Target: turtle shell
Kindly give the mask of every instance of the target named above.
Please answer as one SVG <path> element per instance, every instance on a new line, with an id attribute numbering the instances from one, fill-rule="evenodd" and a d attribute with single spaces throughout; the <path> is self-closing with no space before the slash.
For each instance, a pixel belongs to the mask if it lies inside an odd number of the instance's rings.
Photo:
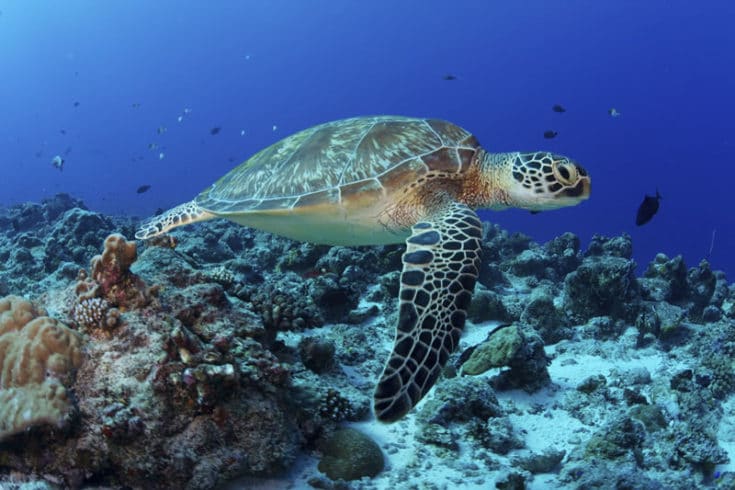
<path id="1" fill-rule="evenodd" d="M 470 164 L 479 145 L 476 139 L 463 128 L 442 120 L 409 118 L 393 116 L 373 116 L 340 120 L 313 127 L 294 134 L 259 152 L 232 170 L 197 196 L 196 203 L 204 209 L 219 215 L 300 208 L 305 206 L 337 203 L 346 197 L 370 192 L 389 194 L 402 186 L 412 182 L 428 171 L 464 172 Z"/>

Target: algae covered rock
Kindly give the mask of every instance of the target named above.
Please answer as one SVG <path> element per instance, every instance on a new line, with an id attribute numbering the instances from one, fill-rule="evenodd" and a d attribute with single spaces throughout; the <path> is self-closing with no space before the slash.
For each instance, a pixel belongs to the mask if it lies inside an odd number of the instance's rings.
<path id="1" fill-rule="evenodd" d="M 631 259 L 633 254 L 632 238 L 626 233 L 622 233 L 621 235 L 613 237 L 609 237 L 598 235 L 594 235 L 591 240 L 585 255 L 589 257 L 592 256 L 600 256 L 615 257 L 627 259 Z"/>
<path id="2" fill-rule="evenodd" d="M 523 277 L 526 276 L 534 276 L 538 278 L 543 278 L 546 274 L 546 269 L 550 267 L 552 263 L 550 258 L 545 254 L 543 249 L 539 248 L 523 250 L 521 253 L 510 261 L 510 270 L 514 275 Z"/>
<path id="3" fill-rule="evenodd" d="M 467 374 L 474 375 L 480 374 L 494 367 L 500 367 L 507 366 L 524 343 L 524 340 L 517 326 L 511 326 L 500 329 L 492 334 L 489 339 L 478 345 L 469 358 L 462 366 L 463 372 Z"/>
<path id="4" fill-rule="evenodd" d="M 605 459 L 614 459 L 622 457 L 630 452 L 640 452 L 642 444 L 645 439 L 645 430 L 644 425 L 636 420 L 626 416 L 620 416 L 614 419 L 603 428 L 592 436 L 588 442 L 586 448 L 587 454 L 599 457 Z"/>
<path id="5" fill-rule="evenodd" d="M 559 277 L 563 277 L 577 268 L 582 261 L 580 250 L 580 241 L 578 237 L 572 233 L 567 232 L 547 242 L 544 246 L 546 251 L 551 257 L 551 265 L 555 270 Z"/>
<path id="6" fill-rule="evenodd" d="M 470 306 L 467 311 L 468 319 L 477 323 L 488 321 L 507 321 L 512 318 L 503 302 L 503 298 L 497 293 L 480 286 L 473 296 Z"/>
<path id="7" fill-rule="evenodd" d="M 693 309 L 697 312 L 701 312 L 708 303 L 712 297 L 716 287 L 717 279 L 709 264 L 706 260 L 702 260 L 698 266 L 690 269 L 687 274 L 687 281 L 689 288 L 689 298 L 691 298 Z"/>
<path id="8" fill-rule="evenodd" d="M 585 259 L 584 263 L 575 271 L 569 274 L 564 281 L 564 306 L 575 321 L 583 322 L 595 316 L 609 316 L 634 321 L 639 293 L 635 275 L 635 263 L 625 258 L 605 256 Z"/>
<path id="9" fill-rule="evenodd" d="M 368 436 L 354 429 L 346 428 L 336 431 L 324 440 L 321 449 L 324 455 L 318 465 L 318 469 L 333 480 L 343 479 L 347 481 L 356 480 L 366 476 L 373 477 L 379 473 L 384 468 L 384 460 L 382 452 L 377 444 Z"/>
<path id="10" fill-rule="evenodd" d="M 500 406 L 494 390 L 487 379 L 467 376 L 446 379 L 436 386 L 433 397 L 428 399 L 417 415 L 417 420 L 424 424 L 437 424 L 443 426 L 448 426 L 453 423 L 480 420 L 484 421 L 490 418 L 503 416 L 504 412 Z"/>
<path id="11" fill-rule="evenodd" d="M 655 256 L 653 261 L 649 263 L 642 280 L 652 298 L 659 301 L 677 302 L 685 298 L 687 294 L 687 269 L 682 256 L 679 255 L 670 260 L 664 253 L 660 253 Z"/>
<path id="12" fill-rule="evenodd" d="M 553 344 L 558 342 L 563 339 L 572 337 L 573 332 L 568 326 L 564 325 L 562 315 L 555 307 L 552 294 L 543 292 L 541 293 L 532 295 L 530 302 L 526 305 L 521 315 L 520 320 L 523 324 L 532 326 L 541 336 L 546 344 Z"/>
<path id="13" fill-rule="evenodd" d="M 547 368 L 549 360 L 545 353 L 543 339 L 532 328 L 522 328 L 517 325 L 510 325 L 501 327 L 493 331 L 485 341 L 475 347 L 467 359 L 462 365 L 462 374 L 475 375 L 481 374 L 492 368 L 510 368 L 501 371 L 490 379 L 494 389 L 522 389 L 529 392 L 534 392 L 548 383 L 550 379 Z"/>

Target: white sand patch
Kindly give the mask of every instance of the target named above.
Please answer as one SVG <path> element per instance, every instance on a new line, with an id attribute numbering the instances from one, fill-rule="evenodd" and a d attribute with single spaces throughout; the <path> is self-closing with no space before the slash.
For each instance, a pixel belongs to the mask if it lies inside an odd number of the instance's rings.
<path id="1" fill-rule="evenodd" d="M 718 442 L 719 446 L 723 448 L 727 453 L 730 461 L 727 464 L 717 465 L 716 470 L 722 472 L 728 471 L 730 472 L 735 471 L 735 396 L 731 396 L 722 404 L 723 414 L 717 434 Z"/>
<path id="2" fill-rule="evenodd" d="M 508 415 L 517 434 L 525 443 L 525 449 L 511 451 L 507 456 L 491 455 L 503 468 L 509 468 L 511 458 L 531 452 L 540 453 L 552 449 L 570 451 L 584 444 L 599 427 L 586 425 L 561 408 L 564 397 L 588 377 L 600 374 L 609 378 L 616 378 L 615 374 L 639 368 L 646 368 L 653 378 L 685 368 L 683 361 L 673 361 L 665 353 L 653 348 L 647 349 L 625 350 L 624 355 L 618 355 L 622 346 L 618 340 L 606 342 L 590 341 L 573 342 L 574 349 L 545 346 L 546 352 L 555 357 L 549 368 L 553 385 L 534 394 L 516 390 L 496 393 L 501 405 Z M 424 403 L 432 398 L 433 391 L 402 420 L 393 424 L 383 424 L 374 419 L 349 425 L 367 434 L 376 441 L 383 451 L 386 463 L 384 471 L 374 478 L 351 483 L 352 488 L 370 490 L 405 488 L 448 490 L 470 490 L 494 488 L 495 478 L 504 471 L 488 468 L 483 461 L 474 461 L 467 442 L 459 440 L 459 452 L 442 451 L 418 441 L 416 415 Z M 278 488 L 295 489 L 311 489 L 306 481 L 316 476 L 327 478 L 318 471 L 316 454 L 302 456 L 290 474 L 281 478 L 258 481 L 249 478 L 247 488 L 266 490 Z M 729 405 L 720 428 L 721 443 L 735 458 L 735 397 Z M 475 325 L 469 322 L 460 344 L 460 350 L 482 342 L 499 323 L 494 321 Z M 555 473 L 535 475 L 528 483 L 528 490 L 537 490 L 573 488 L 560 484 Z M 366 379 L 352 368 L 343 367 L 344 372 L 354 385 L 364 384 Z M 384 344 L 386 357 L 393 346 L 391 340 L 375 339 Z M 494 376 L 500 370 L 491 370 L 483 376 Z M 229 489 L 242 488 L 230 485 Z M 297 339 L 289 339 L 288 343 L 292 343 Z M 722 469 L 732 469 L 723 465 Z"/>

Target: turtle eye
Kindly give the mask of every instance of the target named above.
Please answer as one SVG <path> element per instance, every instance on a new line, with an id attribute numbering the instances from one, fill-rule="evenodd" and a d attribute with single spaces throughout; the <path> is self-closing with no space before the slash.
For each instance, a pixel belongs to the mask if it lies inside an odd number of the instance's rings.
<path id="1" fill-rule="evenodd" d="M 566 185 L 570 185 L 574 183 L 578 178 L 578 174 L 577 170 L 575 166 L 568 163 L 558 162 L 554 167 L 554 174 L 560 183 Z"/>

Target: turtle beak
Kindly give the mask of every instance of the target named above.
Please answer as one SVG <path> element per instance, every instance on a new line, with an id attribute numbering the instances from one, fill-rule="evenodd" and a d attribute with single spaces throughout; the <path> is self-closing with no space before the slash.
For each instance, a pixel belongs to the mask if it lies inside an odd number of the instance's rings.
<path id="1" fill-rule="evenodd" d="M 585 175 L 585 176 L 580 178 L 579 182 L 575 186 L 565 189 L 563 192 L 565 196 L 575 199 L 579 201 L 588 199 L 590 197 L 591 189 L 591 182 L 589 177 Z"/>

